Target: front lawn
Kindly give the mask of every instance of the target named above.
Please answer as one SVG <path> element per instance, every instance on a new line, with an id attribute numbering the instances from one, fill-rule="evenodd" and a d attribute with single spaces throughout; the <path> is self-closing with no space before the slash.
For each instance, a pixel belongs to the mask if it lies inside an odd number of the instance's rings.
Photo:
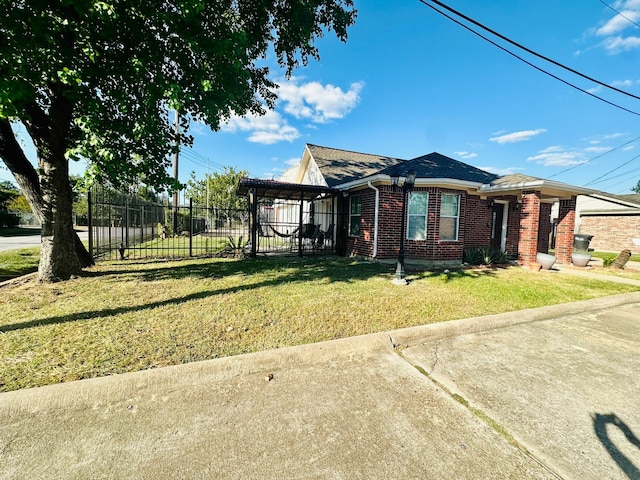
<path id="1" fill-rule="evenodd" d="M 522 268 L 486 269 L 415 273 L 409 286 L 396 286 L 391 283 L 392 271 L 386 266 L 340 258 L 300 258 L 239 260 L 207 259 L 173 261 L 101 263 L 87 271 L 86 275 L 63 283 L 38 286 L 31 282 L 0 288 L 0 391 L 5 391 L 158 367 L 455 319 L 586 299 L 633 291 L 638 287 L 547 272 L 534 273 Z"/>
<path id="2" fill-rule="evenodd" d="M 37 271 L 39 262 L 40 247 L 27 248 L 0 252 L 0 282 L 2 282 L 16 277 Z"/>

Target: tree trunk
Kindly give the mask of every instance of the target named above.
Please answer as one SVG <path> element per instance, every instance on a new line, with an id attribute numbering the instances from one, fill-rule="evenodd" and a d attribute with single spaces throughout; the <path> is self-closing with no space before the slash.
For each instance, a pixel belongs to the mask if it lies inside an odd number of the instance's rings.
<path id="1" fill-rule="evenodd" d="M 43 220 L 41 230 L 41 252 L 38 273 L 39 281 L 46 282 L 65 280 L 80 272 L 80 263 L 75 251 L 75 243 L 72 216 L 72 193 L 69 181 L 68 162 L 61 151 L 53 151 L 49 156 L 38 159 L 41 168 L 40 177 L 40 183 L 43 201 Z"/>
<path id="2" fill-rule="evenodd" d="M 44 221 L 43 208 L 43 201 L 40 188 L 39 179 L 36 170 L 26 157 L 22 149 L 16 139 L 8 119 L 7 120 L 0 120 L 0 157 L 13 175 L 18 185 L 28 202 L 34 214 L 42 225 Z M 87 250 L 78 235 L 74 232 L 74 244 L 76 253 L 80 262 L 81 267 L 85 268 L 94 264 L 93 258 Z"/>

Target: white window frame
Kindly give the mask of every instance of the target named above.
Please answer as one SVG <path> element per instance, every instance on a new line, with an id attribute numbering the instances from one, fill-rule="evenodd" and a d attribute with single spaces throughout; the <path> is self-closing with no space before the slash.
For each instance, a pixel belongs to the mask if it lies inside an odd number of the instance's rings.
<path id="1" fill-rule="evenodd" d="M 427 241 L 428 220 L 429 200 L 429 193 L 425 191 L 419 191 L 417 192 L 409 192 L 409 197 L 407 203 L 407 219 L 405 237 L 407 240 L 420 241 Z M 424 238 L 413 238 L 409 236 L 410 228 L 410 221 L 412 217 L 424 217 Z M 423 213 L 415 214 L 410 214 L 411 195 L 422 195 L 426 197 L 425 210 L 424 215 Z"/>
<path id="2" fill-rule="evenodd" d="M 361 232 L 362 207 L 362 200 L 361 195 L 354 195 L 350 197 L 349 208 L 349 237 L 359 237 Z M 357 235 L 352 233 L 352 218 L 358 217 L 359 221 L 359 227 L 360 225 L 359 231 Z M 360 207 L 360 214 L 353 214 L 353 203 L 355 199 L 358 199 Z"/>
<path id="3" fill-rule="evenodd" d="M 459 225 L 461 201 L 461 195 L 457 194 L 447 193 L 442 193 L 440 201 L 440 219 L 445 218 L 455 218 L 455 238 L 442 238 L 440 230 L 441 222 L 439 222 L 439 240 L 446 242 L 454 242 L 458 241 L 459 237 Z M 442 207 L 445 197 L 457 197 L 457 211 L 456 215 L 444 215 Z"/>

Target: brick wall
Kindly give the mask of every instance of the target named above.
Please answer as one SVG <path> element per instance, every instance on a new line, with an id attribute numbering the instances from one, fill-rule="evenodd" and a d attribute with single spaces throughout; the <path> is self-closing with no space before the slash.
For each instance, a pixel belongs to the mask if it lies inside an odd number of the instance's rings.
<path id="1" fill-rule="evenodd" d="M 491 241 L 491 229 L 492 215 L 488 200 L 483 200 L 478 196 L 468 195 L 466 198 L 466 210 L 467 214 L 464 217 L 464 233 L 465 247 L 485 247 L 489 245 Z"/>
<path id="2" fill-rule="evenodd" d="M 429 193 L 427 217 L 427 241 L 404 240 L 405 248 L 405 258 L 427 261 L 462 261 L 464 246 L 485 246 L 489 244 L 491 232 L 491 211 L 488 207 L 488 201 L 462 191 L 432 187 L 414 189 L 415 192 L 425 192 Z M 401 229 L 402 192 L 393 190 L 390 186 L 380 186 L 379 218 L 377 259 L 395 259 L 398 255 L 401 234 L 406 235 Z M 360 236 L 356 238 L 351 237 L 347 238 L 347 254 L 371 257 L 373 253 L 375 200 L 375 191 L 370 189 L 360 191 L 362 211 Z M 460 196 L 460 213 L 457 241 L 439 241 L 439 231 L 441 196 L 444 192 Z"/>
<path id="3" fill-rule="evenodd" d="M 640 214 L 636 215 L 615 215 L 581 216 L 580 232 L 586 234 L 593 235 L 589 248 L 596 250 L 618 252 L 628 249 L 635 253 L 640 252 L 640 246 L 633 244 L 632 238 L 640 238 Z"/>
<path id="4" fill-rule="evenodd" d="M 551 233 L 553 226 L 551 222 L 551 214 L 552 204 L 542 203 L 540 206 L 540 216 L 538 230 L 539 228 L 538 237 L 538 243 L 537 252 L 548 253 L 549 242 Z"/>
<path id="5" fill-rule="evenodd" d="M 522 207 L 520 213 L 518 251 L 518 259 L 519 263 L 525 265 L 535 261 L 538 247 L 538 232 L 540 216 L 540 209 L 541 205 L 539 192 L 531 191 L 524 191 L 522 194 Z"/>
<path id="6" fill-rule="evenodd" d="M 352 194 L 351 197 L 359 195 L 361 198 L 361 214 L 360 237 L 355 237 L 347 236 L 346 244 L 346 255 L 355 255 L 369 257 L 373 257 L 373 242 L 375 214 L 375 191 L 371 189 L 365 189 Z M 350 202 L 347 198 L 346 207 L 347 212 L 346 217 L 346 225 L 347 235 L 349 234 L 349 222 Z"/>
<path id="7" fill-rule="evenodd" d="M 573 249 L 575 222 L 575 216 L 576 198 L 574 195 L 571 199 L 565 200 L 560 200 L 559 204 L 558 223 L 556 230 L 555 251 L 555 255 L 558 262 L 567 264 L 571 263 L 571 257 Z"/>

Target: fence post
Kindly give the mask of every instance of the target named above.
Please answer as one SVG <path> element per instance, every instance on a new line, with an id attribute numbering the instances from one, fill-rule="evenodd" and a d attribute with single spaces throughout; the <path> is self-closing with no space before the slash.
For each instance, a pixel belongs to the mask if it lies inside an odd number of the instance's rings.
<path id="1" fill-rule="evenodd" d="M 128 249 L 129 245 L 129 203 L 128 198 L 125 198 L 125 214 L 124 218 L 125 238 L 125 245 Z"/>
<path id="2" fill-rule="evenodd" d="M 193 256 L 192 248 L 193 226 L 193 201 L 191 197 L 189 200 L 189 257 Z"/>
<path id="3" fill-rule="evenodd" d="M 88 246 L 89 254 L 93 257 L 93 227 L 92 222 L 93 224 L 92 209 L 92 193 L 90 189 L 87 193 L 88 213 Z"/>

